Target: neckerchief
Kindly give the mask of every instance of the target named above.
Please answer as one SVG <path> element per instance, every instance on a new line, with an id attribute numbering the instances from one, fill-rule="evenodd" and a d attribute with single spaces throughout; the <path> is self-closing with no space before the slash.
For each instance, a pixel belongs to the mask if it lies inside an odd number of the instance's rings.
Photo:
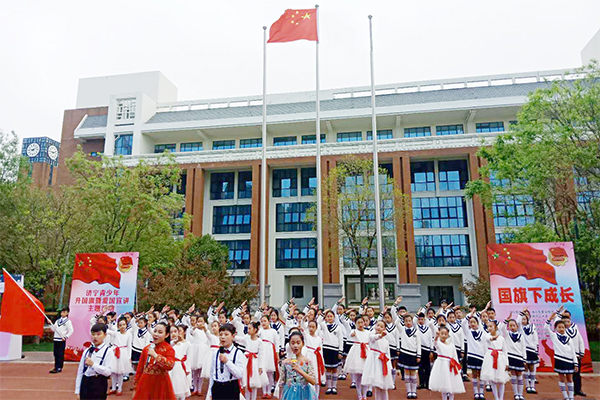
<path id="1" fill-rule="evenodd" d="M 520 334 L 516 332 L 510 332 L 509 335 L 511 339 L 514 343 L 516 343 L 521 340 L 521 334 Z"/>
<path id="2" fill-rule="evenodd" d="M 405 332 L 406 334 L 409 338 L 413 336 L 416 332 L 416 330 L 413 326 L 413 328 L 405 328 Z"/>
<path id="3" fill-rule="evenodd" d="M 576 325 L 572 324 L 569 328 L 566 329 L 566 333 L 570 338 L 574 339 L 577 334 L 577 329 Z"/>
<path id="4" fill-rule="evenodd" d="M 482 335 L 482 331 L 478 330 L 471 330 L 472 335 L 475 340 L 477 341 L 481 341 Z"/>
<path id="5" fill-rule="evenodd" d="M 565 345 L 569 342 L 570 339 L 568 335 L 562 335 L 558 333 L 556 335 L 560 342 Z"/>
<path id="6" fill-rule="evenodd" d="M 386 330 L 388 334 L 391 334 L 394 330 L 396 327 L 397 326 L 393 323 L 389 324 L 386 324 Z"/>
<path id="7" fill-rule="evenodd" d="M 145 328 L 141 329 L 138 329 L 138 333 L 137 334 L 138 338 L 140 338 L 144 336 L 147 331 L 147 329 Z"/>
<path id="8" fill-rule="evenodd" d="M 66 317 L 61 317 L 58 321 L 58 326 L 63 326 L 68 320 L 68 318 Z"/>
<path id="9" fill-rule="evenodd" d="M 448 327 L 449 326 L 452 331 L 452 332 L 456 334 L 461 328 L 459 324 L 455 323 L 448 323 L 446 326 Z"/>
<path id="10" fill-rule="evenodd" d="M 280 322 L 276 322 L 271 324 L 271 327 L 277 331 L 281 328 L 281 326 Z"/>
<path id="11" fill-rule="evenodd" d="M 331 333 L 337 328 L 337 324 L 333 323 L 335 324 L 327 324 L 327 327 L 330 333 Z"/>
<path id="12" fill-rule="evenodd" d="M 422 334 L 428 333 L 427 332 L 429 328 L 427 325 L 421 325 L 419 324 L 417 325 Z"/>
<path id="13" fill-rule="evenodd" d="M 244 326 L 244 334 L 248 334 L 248 327 L 246 326 Z"/>
<path id="14" fill-rule="evenodd" d="M 523 332 L 528 336 L 533 334 L 535 330 L 535 326 L 532 324 L 527 325 L 523 326 Z"/>

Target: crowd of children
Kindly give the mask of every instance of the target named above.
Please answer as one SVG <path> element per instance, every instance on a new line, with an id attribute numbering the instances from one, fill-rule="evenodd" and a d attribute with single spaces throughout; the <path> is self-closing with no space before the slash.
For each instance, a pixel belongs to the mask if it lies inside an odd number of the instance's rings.
<path id="1" fill-rule="evenodd" d="M 489 303 L 480 313 L 472 306 L 467 314 L 444 301 L 436 311 L 429 303 L 413 314 L 407 312 L 399 297 L 390 308 L 385 308 L 377 317 L 365 298 L 358 310 L 344 308 L 345 298 L 340 299 L 331 309 L 322 310 L 313 300 L 300 310 L 292 298 L 278 310 L 263 304 L 252 313 L 246 301 L 230 313 L 216 302 L 203 314 L 193 306 L 183 313 L 165 306 L 159 313 L 153 309 L 141 314 L 126 313 L 118 317 L 112 311 L 91 319 L 92 344 L 80 361 L 75 392 L 83 399 L 122 394 L 124 381 L 134 374 L 134 399 L 183 399 L 201 394 L 204 385 L 208 385 L 208 397 L 216 400 L 244 398 L 249 400 L 277 398 L 289 400 L 318 399 L 322 386 L 326 395 L 337 395 L 337 381 L 350 378 L 358 400 L 388 400 L 388 391 L 396 389 L 397 372 L 401 372 L 406 388 L 406 399 L 417 399 L 417 387 L 439 392 L 444 400 L 454 399 L 456 393 L 465 393 L 466 369 L 470 370 L 475 400 L 484 399 L 485 390 L 493 392 L 494 400 L 504 399 L 505 383 L 511 382 L 514 400 L 525 400 L 524 393 L 536 393 L 536 366 L 539 362 L 537 332 L 526 307 L 515 320 L 510 314 L 500 323 Z M 581 388 L 575 386 L 584 349 L 582 337 L 570 320 L 570 314 L 561 307 L 549 317 L 545 328 L 554 346 L 554 369 L 559 375 L 559 387 L 564 399 L 572 399 Z M 72 333 L 67 310 L 55 324 L 57 347 Z M 62 362 L 59 356 L 52 372 L 61 372 Z"/>

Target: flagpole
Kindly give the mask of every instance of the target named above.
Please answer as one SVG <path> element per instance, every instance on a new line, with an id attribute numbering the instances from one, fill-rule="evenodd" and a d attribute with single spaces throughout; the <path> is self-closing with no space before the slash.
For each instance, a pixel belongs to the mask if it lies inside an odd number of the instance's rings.
<path id="1" fill-rule="evenodd" d="M 267 27 L 263 25 L 263 103 L 262 110 L 263 114 L 262 127 L 262 153 L 261 176 L 261 189 L 260 206 L 261 210 L 260 214 L 261 218 L 260 229 L 259 272 L 260 305 L 264 303 L 266 299 L 265 289 L 266 281 L 266 230 L 265 221 L 267 220 L 266 215 L 266 199 L 267 193 L 266 189 L 267 173 L 266 153 L 267 141 L 267 123 L 266 119 L 267 115 L 266 90 L 266 81 L 267 77 L 266 70 L 267 57 L 266 53 L 267 49 Z"/>
<path id="2" fill-rule="evenodd" d="M 379 185 L 378 144 L 378 137 L 377 133 L 375 93 L 374 76 L 374 56 L 373 47 L 372 24 L 372 16 L 369 14 L 370 56 L 371 80 L 371 95 L 372 117 L 373 156 L 374 182 L 375 206 L 375 216 L 377 240 L 377 258 L 379 289 L 379 298 L 380 310 L 384 310 L 385 302 L 384 277 L 383 258 L 381 224 L 381 217 Z"/>
<path id="3" fill-rule="evenodd" d="M 319 93 L 320 89 L 319 72 L 319 25 L 318 10 L 319 6 L 315 4 L 316 12 L 317 38 L 316 43 L 316 159 L 317 195 L 317 277 L 318 281 L 317 290 L 318 297 L 317 302 L 319 304 L 325 305 L 324 299 L 323 266 L 323 256 L 324 248 L 322 244 L 322 211 L 321 174 L 321 162 L 320 117 L 320 98 Z"/>

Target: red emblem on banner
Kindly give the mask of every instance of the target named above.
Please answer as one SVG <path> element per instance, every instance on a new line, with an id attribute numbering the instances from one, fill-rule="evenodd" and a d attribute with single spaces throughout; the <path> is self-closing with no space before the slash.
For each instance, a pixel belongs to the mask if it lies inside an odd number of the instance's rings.
<path id="1" fill-rule="evenodd" d="M 121 276 L 117 269 L 117 264 L 116 260 L 103 253 L 84 253 L 76 255 L 74 272 L 73 273 L 73 280 L 79 280 L 88 283 L 95 281 L 101 284 L 108 283 L 117 288 L 120 288 L 120 282 Z"/>

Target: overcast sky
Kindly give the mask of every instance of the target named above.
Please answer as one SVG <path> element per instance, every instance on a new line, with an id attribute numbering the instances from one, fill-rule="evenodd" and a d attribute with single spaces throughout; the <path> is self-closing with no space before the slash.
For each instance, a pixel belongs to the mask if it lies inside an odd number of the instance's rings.
<path id="1" fill-rule="evenodd" d="M 179 100 L 262 94 L 262 25 L 270 26 L 288 8 L 313 8 L 315 1 L 235 0 L 106 0 L 100 1 L 23 0 L 0 1 L 0 128 L 6 131 L 15 130 L 20 137 L 48 136 L 60 141 L 63 111 L 75 107 L 78 78 L 160 70 L 179 88 Z M 321 87 L 325 89 L 369 84 L 368 14 L 373 14 L 376 78 L 376 84 L 577 67 L 581 65 L 580 51 L 600 27 L 600 0 L 594 0 L 411 0 L 362 0 L 321 0 L 319 11 L 321 46 Z M 285 44 L 271 44 L 268 48 L 268 93 L 314 90 L 314 43 L 302 41 Z"/>

